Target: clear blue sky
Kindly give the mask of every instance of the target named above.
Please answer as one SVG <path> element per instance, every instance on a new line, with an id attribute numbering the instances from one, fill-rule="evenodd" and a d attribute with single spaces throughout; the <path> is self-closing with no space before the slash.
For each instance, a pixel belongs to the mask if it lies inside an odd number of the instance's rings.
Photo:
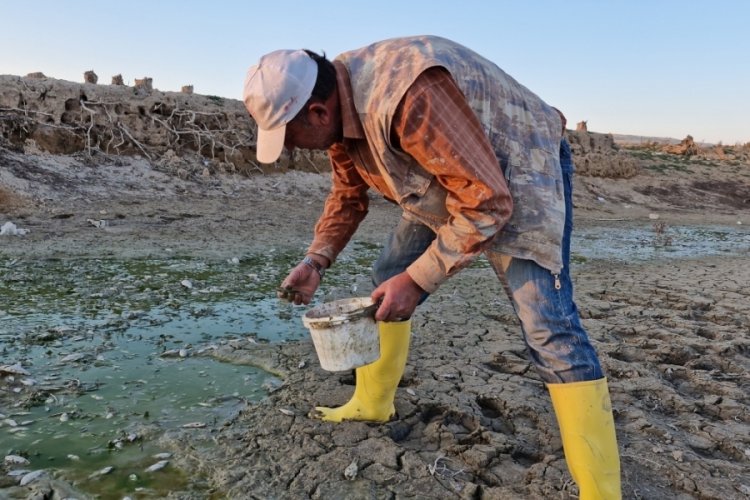
<path id="1" fill-rule="evenodd" d="M 691 133 L 695 139 L 729 144 L 750 142 L 750 0 L 687 1 L 683 0 L 569 0 L 484 0 L 265 1 L 121 0 L 0 0 L 0 74 L 24 75 L 36 71 L 67 80 L 82 81 L 83 72 L 92 68 L 106 85 L 114 74 L 121 73 L 127 83 L 147 75 L 153 78 L 156 89 L 178 91 L 183 84 L 194 84 L 196 92 L 240 99 L 245 70 L 264 53 L 281 48 L 306 48 L 333 55 L 386 38 L 419 34 L 435 34 L 456 40 L 489 58 L 552 105 L 564 111 L 571 125 L 587 119 L 591 131 L 682 138 Z"/>

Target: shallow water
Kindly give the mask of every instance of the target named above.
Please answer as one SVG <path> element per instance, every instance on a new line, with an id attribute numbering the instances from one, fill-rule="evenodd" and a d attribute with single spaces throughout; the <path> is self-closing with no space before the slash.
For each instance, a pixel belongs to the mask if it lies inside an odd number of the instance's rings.
<path id="1" fill-rule="evenodd" d="M 177 258 L 131 260 L 81 259 L 35 260 L 0 258 L 0 365 L 19 363 L 31 375 L 0 378 L 0 454 L 22 454 L 32 464 L 13 468 L 53 469 L 85 492 L 119 499 L 126 494 L 159 497 L 170 491 L 201 489 L 199 478 L 187 478 L 171 466 L 148 474 L 145 469 L 157 461 L 156 437 L 161 433 L 187 425 L 215 425 L 233 416 L 249 402 L 265 396 L 264 384 L 274 383 L 274 376 L 256 368 L 218 362 L 200 352 L 237 337 L 258 342 L 280 342 L 308 338 L 299 318 L 305 309 L 277 301 L 274 291 L 299 254 L 277 254 L 272 251 L 265 255 L 244 256 L 235 262 Z M 750 231 L 742 227 L 642 227 L 583 228 L 576 231 L 571 248 L 575 263 L 598 258 L 627 261 L 746 253 L 750 247 Z M 353 284 L 368 281 L 369 266 L 379 248 L 355 242 L 327 276 L 318 303 L 342 296 L 360 295 Z M 115 467 L 109 474 L 96 475 L 103 467 Z"/>
<path id="2" fill-rule="evenodd" d="M 275 299 L 275 289 L 297 256 L 268 254 L 224 262 L 212 262 L 196 259 L 160 259 L 127 261 L 62 259 L 41 261 L 0 258 L 0 339 L 1 365 L 19 364 L 30 374 L 0 378 L 0 455 L 17 454 L 27 457 L 32 464 L 13 468 L 53 469 L 85 492 L 118 498 L 127 493 L 157 496 L 181 489 L 196 490 L 196 479 L 186 478 L 171 467 L 148 474 L 144 469 L 158 461 L 153 455 L 162 452 L 153 442 L 164 431 L 185 426 L 215 425 L 235 415 L 248 402 L 262 398 L 276 377 L 257 368 L 222 363 L 200 355 L 220 343 L 240 338 L 260 343 L 297 340 L 308 335 L 299 318 L 304 309 Z M 351 272 L 362 274 L 361 256 L 372 250 L 359 244 L 358 257 L 346 256 L 337 272 L 331 274 L 330 283 L 352 282 Z M 107 475 L 96 475 L 103 467 L 115 467 Z"/>
<path id="3" fill-rule="evenodd" d="M 707 225 L 703 226 L 671 226 L 657 222 L 641 226 L 618 226 L 619 222 L 615 221 L 607 228 L 595 227 L 576 228 L 571 245 L 572 259 L 604 259 L 618 261 L 638 261 L 703 257 L 715 255 L 746 254 L 750 248 L 750 228 L 744 225 L 730 226 Z"/>

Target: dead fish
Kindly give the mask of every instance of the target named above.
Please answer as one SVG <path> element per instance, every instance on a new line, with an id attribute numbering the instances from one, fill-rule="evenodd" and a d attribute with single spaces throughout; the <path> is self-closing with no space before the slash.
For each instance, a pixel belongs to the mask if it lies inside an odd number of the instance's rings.
<path id="1" fill-rule="evenodd" d="M 7 476 L 12 477 L 16 477 L 23 476 L 31 472 L 32 471 L 30 471 L 26 469 L 15 469 L 17 470 L 12 470 L 8 472 L 7 471 Z"/>
<path id="2" fill-rule="evenodd" d="M 115 467 L 111 466 L 107 466 L 89 475 L 89 478 L 94 478 L 100 476 L 106 475 L 113 471 Z"/>
<path id="3" fill-rule="evenodd" d="M 30 464 L 30 461 L 23 457 L 18 455 L 8 455 L 4 457 L 4 461 L 6 464 L 19 465 L 26 465 Z"/>
<path id="4" fill-rule="evenodd" d="M 39 470 L 33 471 L 28 473 L 21 477 L 20 486 L 25 486 L 35 481 L 46 474 L 45 470 Z"/>
<path id="5" fill-rule="evenodd" d="M 65 356 L 61 359 L 60 360 L 61 363 L 74 362 L 78 362 L 83 360 L 87 358 L 89 355 L 84 353 L 72 353 L 70 354 Z"/>
<path id="6" fill-rule="evenodd" d="M 202 422 L 194 422 L 190 423 L 187 423 L 181 426 L 183 428 L 202 428 L 206 427 L 206 424 Z"/>
<path id="7" fill-rule="evenodd" d="M 0 375 L 22 375 L 27 376 L 31 374 L 21 366 L 20 363 L 16 363 L 12 365 L 0 365 Z"/>
<path id="8" fill-rule="evenodd" d="M 355 458 L 350 464 L 350 465 L 345 468 L 344 473 L 344 477 L 349 480 L 353 480 L 356 479 L 358 472 L 358 462 Z"/>
<path id="9" fill-rule="evenodd" d="M 144 471 L 148 472 L 153 472 L 158 471 L 164 468 L 168 465 L 169 461 L 167 460 L 162 460 L 150 466 Z"/>
<path id="10" fill-rule="evenodd" d="M 152 455 L 152 457 L 157 459 L 158 460 L 163 460 L 171 458 L 172 454 L 168 452 L 161 452 L 163 453 L 159 453 Z"/>
<path id="11" fill-rule="evenodd" d="M 291 410 L 284 408 L 279 408 L 279 411 L 285 415 L 290 416 L 295 416 L 295 412 Z"/>
<path id="12" fill-rule="evenodd" d="M 161 353 L 159 356 L 163 358 L 179 357 L 183 358 L 188 356 L 188 351 L 184 349 L 170 349 L 172 350 L 167 350 Z"/>

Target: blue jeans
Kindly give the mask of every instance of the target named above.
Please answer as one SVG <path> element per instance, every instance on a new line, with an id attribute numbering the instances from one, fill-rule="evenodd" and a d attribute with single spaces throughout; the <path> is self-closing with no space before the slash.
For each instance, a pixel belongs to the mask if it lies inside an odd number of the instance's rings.
<path id="1" fill-rule="evenodd" d="M 547 383 L 559 383 L 595 380 L 604 377 L 597 355 L 580 320 L 578 311 L 573 299 L 573 287 L 569 272 L 570 246 L 572 227 L 572 184 L 573 164 L 569 144 L 563 139 L 560 149 L 560 154 L 566 209 L 566 215 L 562 245 L 563 268 L 560 274 L 556 276 L 533 261 L 515 258 L 495 252 L 486 252 L 487 257 L 502 283 L 520 321 L 525 342 L 531 359 L 542 379 Z M 436 236 L 427 226 L 402 218 L 387 242 L 373 268 L 373 282 L 377 285 L 402 272 L 426 250 Z"/>

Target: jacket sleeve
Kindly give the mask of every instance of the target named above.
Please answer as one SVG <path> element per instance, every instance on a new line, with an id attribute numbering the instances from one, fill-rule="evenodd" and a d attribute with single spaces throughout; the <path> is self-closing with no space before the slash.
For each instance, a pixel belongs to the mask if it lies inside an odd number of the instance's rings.
<path id="1" fill-rule="evenodd" d="M 345 150 L 343 144 L 334 144 L 328 151 L 332 169 L 332 187 L 325 203 L 323 212 L 315 227 L 313 241 L 307 251 L 324 256 L 332 263 L 347 244 L 361 222 L 367 214 L 369 201 L 367 185 L 357 171 L 351 159 Z"/>
<path id="2" fill-rule="evenodd" d="M 420 75 L 401 101 L 394 117 L 392 134 L 403 151 L 409 154 L 447 190 L 446 208 L 450 216 L 448 222 L 439 228 L 432 244 L 407 270 L 412 279 L 427 292 L 434 292 L 441 283 L 474 260 L 509 220 L 513 209 L 511 195 L 497 158 L 479 120 L 448 72 L 441 68 L 432 68 Z"/>

